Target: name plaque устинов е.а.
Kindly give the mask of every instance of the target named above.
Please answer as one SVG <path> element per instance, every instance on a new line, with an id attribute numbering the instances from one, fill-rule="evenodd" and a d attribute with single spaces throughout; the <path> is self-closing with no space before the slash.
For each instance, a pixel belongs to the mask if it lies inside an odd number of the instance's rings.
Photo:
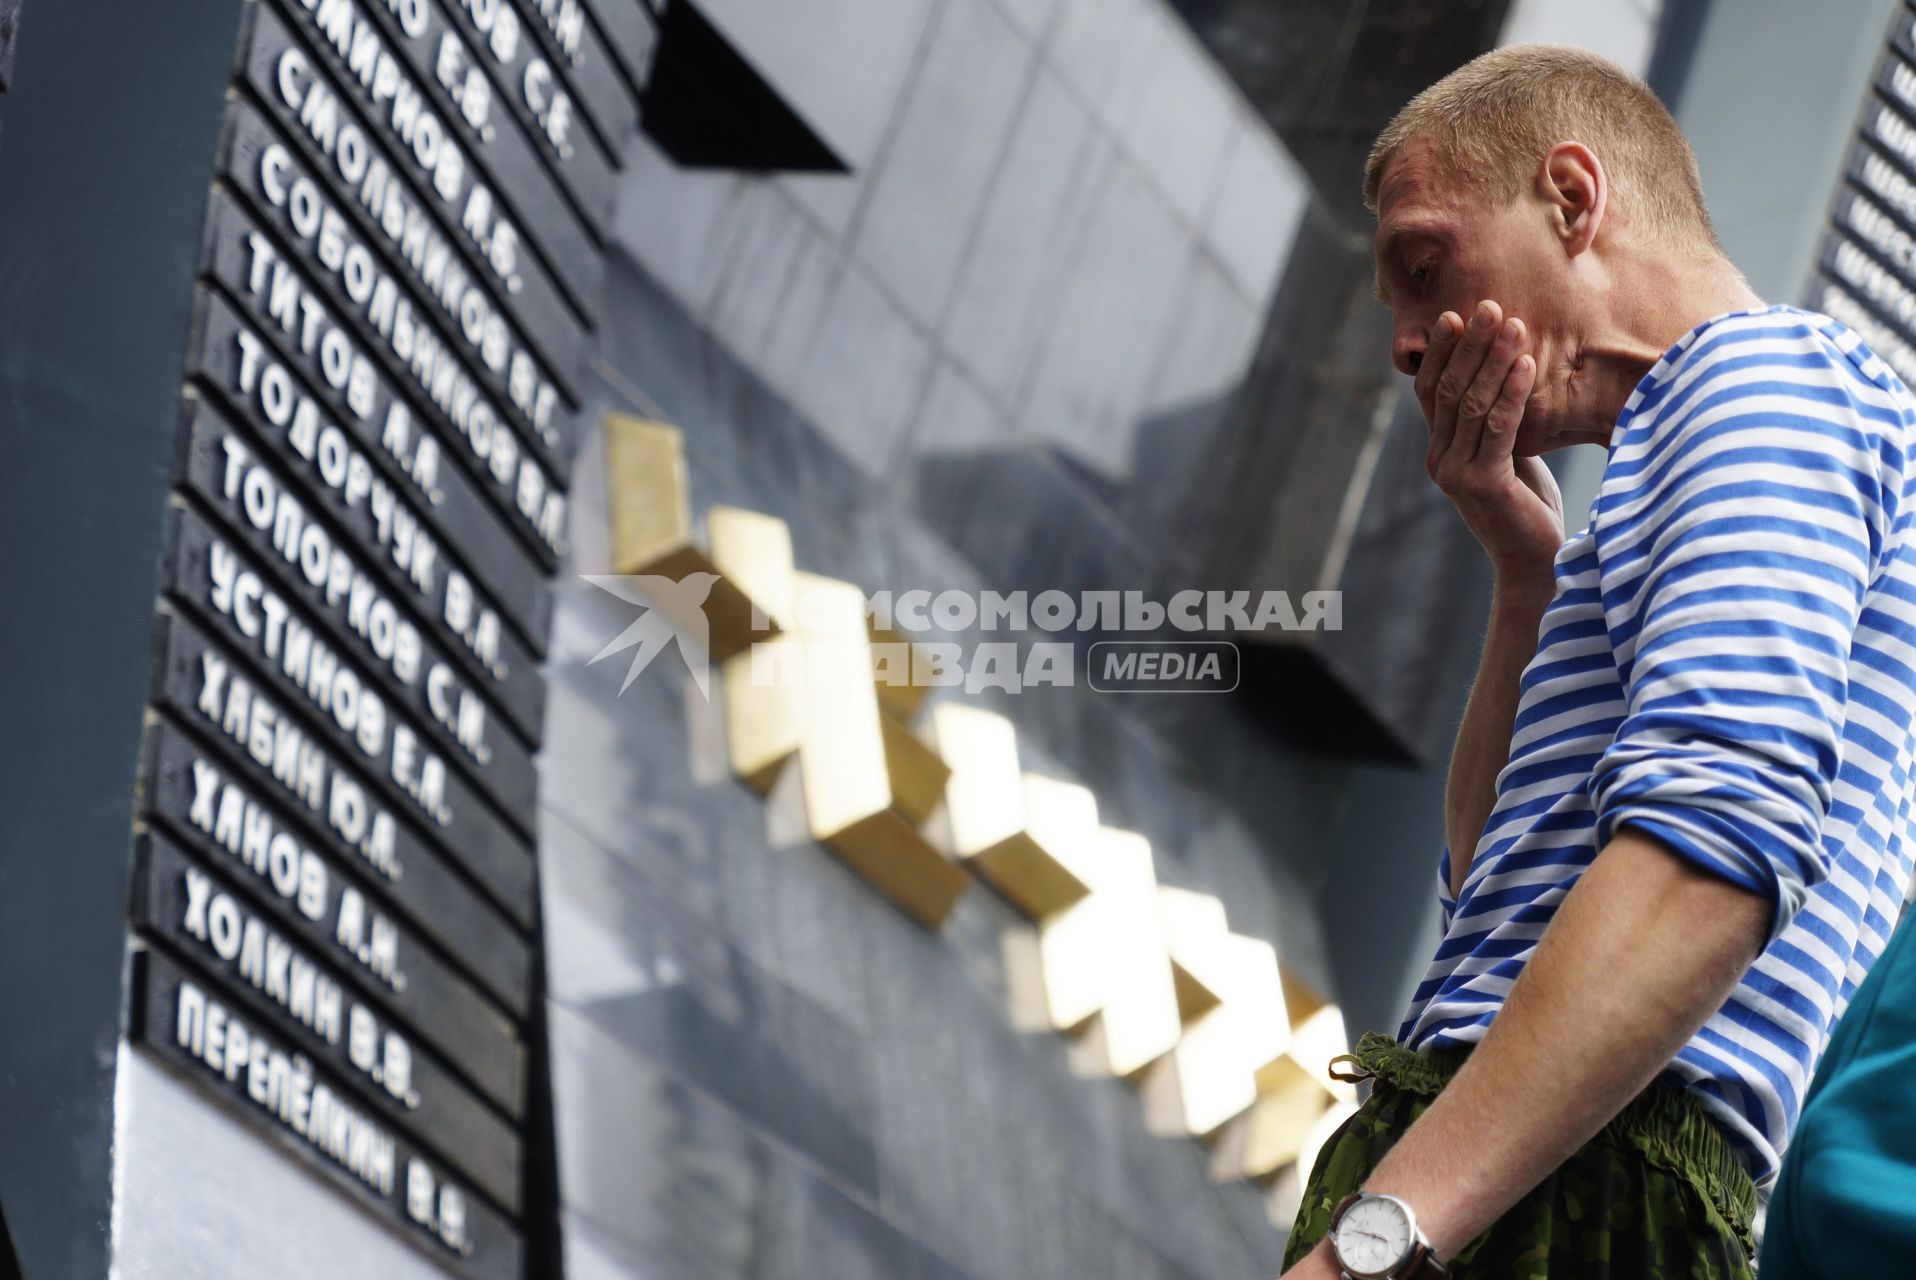
<path id="1" fill-rule="evenodd" d="M 304 627 L 305 645 L 291 648 L 270 627 L 246 627 L 247 617 L 227 610 L 237 604 L 206 579 L 204 563 L 184 563 L 177 547 L 178 525 L 171 531 L 177 542 L 165 558 L 166 588 L 186 613 L 219 638 L 221 650 L 237 656 L 236 675 L 258 680 L 261 695 L 286 707 L 300 733 L 326 743 L 374 780 L 374 786 L 454 857 L 489 893 L 502 900 L 530 890 L 530 837 L 473 787 L 432 735 L 387 702 L 376 679 L 357 662 L 328 643 L 322 630 Z M 245 706 L 227 714 L 245 716 Z"/>
<path id="2" fill-rule="evenodd" d="M 215 738 L 240 748 L 233 756 L 322 824 L 327 836 L 384 880 L 395 881 L 419 873 L 417 863 L 446 865 L 455 860 L 462 871 L 522 929 L 532 925 L 532 860 L 528 850 L 498 821 L 480 829 L 481 840 L 456 845 L 426 836 L 409 811 L 389 804 L 387 784 L 370 781 L 358 760 L 336 745 L 337 732 L 314 731 L 318 721 L 293 711 L 292 691 L 262 681 L 249 663 L 182 614 L 167 612 L 158 617 L 161 640 L 156 677 L 156 699 Z M 419 763 L 413 758 L 401 761 L 408 771 Z"/>
<path id="3" fill-rule="evenodd" d="M 567 487 L 585 357 L 593 342 L 621 150 L 635 130 L 658 24 L 641 5 L 609 16 L 567 0 L 244 0 L 204 223 L 182 392 L 131 864 L 129 1039 L 230 1104 L 460 1274 L 486 1280 L 525 1273 L 518 1217 L 527 1186 L 528 1054 L 537 1051 L 536 774 L 554 571 L 566 553 Z"/>

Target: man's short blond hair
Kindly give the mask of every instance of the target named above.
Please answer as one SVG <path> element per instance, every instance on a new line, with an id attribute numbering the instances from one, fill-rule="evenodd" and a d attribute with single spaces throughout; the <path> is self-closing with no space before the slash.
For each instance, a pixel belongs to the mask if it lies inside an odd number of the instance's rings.
<path id="1" fill-rule="evenodd" d="M 1544 156 L 1560 141 L 1579 141 L 1593 150 L 1609 179 L 1613 206 L 1655 238 L 1708 256 L 1722 253 L 1706 208 L 1695 154 L 1668 110 L 1647 85 L 1610 60 L 1574 46 L 1518 43 L 1482 54 L 1415 96 L 1379 134 L 1368 157 L 1364 186 L 1365 205 L 1376 214 L 1381 181 L 1388 166 L 1412 144 L 1428 145 L 1441 171 L 1491 200 L 1512 200 L 1529 190 Z"/>

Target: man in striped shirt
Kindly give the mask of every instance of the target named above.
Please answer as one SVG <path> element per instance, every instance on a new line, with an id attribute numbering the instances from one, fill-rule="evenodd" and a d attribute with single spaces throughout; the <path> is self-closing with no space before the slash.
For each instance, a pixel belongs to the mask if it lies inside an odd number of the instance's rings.
<path id="1" fill-rule="evenodd" d="M 1324 1148 L 1293 1229 L 1289 1275 L 1494 1276 L 1747 1276 L 1757 1189 L 1770 1184 L 1828 1032 L 1892 930 L 1912 874 L 1907 821 L 1916 748 L 1916 402 L 1880 358 L 1832 318 L 1758 299 L 1715 241 L 1689 145 L 1649 89 L 1602 58 L 1558 46 L 1513 46 L 1484 55 L 1415 98 L 1379 137 L 1367 171 L 1379 293 L 1394 313 L 1394 362 L 1412 379 L 1430 429 L 1427 468 L 1491 557 L 1495 582 L 1489 631 L 1449 772 L 1440 889 L 1446 933 L 1397 1036 L 1361 1040 L 1355 1073 L 1376 1081 L 1366 1105 Z M 1537 454 L 1581 442 L 1605 445 L 1608 459 L 1588 526 L 1565 541 L 1559 493 Z"/>

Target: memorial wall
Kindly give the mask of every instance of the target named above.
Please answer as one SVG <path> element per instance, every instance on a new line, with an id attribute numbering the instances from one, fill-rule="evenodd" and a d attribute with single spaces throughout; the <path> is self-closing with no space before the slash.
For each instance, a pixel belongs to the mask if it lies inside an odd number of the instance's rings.
<path id="1" fill-rule="evenodd" d="M 528 1022 L 538 1000 L 535 816 L 552 575 L 561 558 L 581 354 L 599 317 L 604 237 L 619 154 L 636 123 L 653 18 L 632 0 L 523 6 L 509 0 L 259 0 L 244 6 L 201 242 L 156 621 L 157 658 L 135 829 L 127 1034 L 469 1276 L 523 1276 L 528 1059 L 543 1051 Z"/>
<path id="2" fill-rule="evenodd" d="M 181 358 L 172 412 L 145 396 L 135 411 L 168 460 L 164 493 L 113 495 L 157 523 L 147 705 L 124 708 L 136 746 L 121 952 L 75 957 L 93 971 L 122 974 L 124 1039 L 388 1222 L 457 1275 L 524 1276 L 527 1169 L 551 1165 L 527 1150 L 529 1082 L 542 1055 L 535 820 L 553 574 L 563 558 L 582 355 L 600 321 L 606 227 L 656 39 L 656 17 L 637 0 L 229 0 L 176 6 L 144 23 L 114 9 L 92 15 L 98 45 L 144 61 L 164 87 L 116 104 L 129 113 L 192 105 L 156 137 L 181 180 L 171 223 L 143 246 L 175 268 L 163 312 L 180 323 L 140 334 Z M 52 1240 L 28 1191 L 7 1202 L 30 1274 L 94 1274 L 104 1245 L 137 1271 L 154 1240 Z M 113 1108 L 113 1151 L 80 1129 L 66 1134 L 95 1221 L 106 1221 L 98 1170 L 110 1158 L 115 1188 L 146 1185 L 167 1171 L 128 1160 L 139 1104 L 123 1094 Z M 84 68 L 87 32 L 46 6 L 36 68 L 70 77 Z M 66 164 L 124 164 L 155 137 L 124 129 L 91 154 L 49 128 Z M 56 268 L 87 251 L 48 223 L 30 240 Z M 54 376 L 70 392 L 114 373 L 104 360 Z M 105 1009 L 67 1012 L 97 1039 Z M 195 185 L 201 207 L 195 233 L 180 233 Z M 20 101 L 55 102 L 30 76 Z M 139 226 L 138 186 L 123 205 Z M 109 299 L 70 297 L 80 311 Z"/>

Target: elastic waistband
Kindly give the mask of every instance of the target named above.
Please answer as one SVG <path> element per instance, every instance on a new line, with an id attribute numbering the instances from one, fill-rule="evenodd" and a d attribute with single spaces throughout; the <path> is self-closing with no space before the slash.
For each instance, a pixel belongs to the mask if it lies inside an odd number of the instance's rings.
<path id="1" fill-rule="evenodd" d="M 1689 1180 L 1753 1252 L 1752 1226 L 1757 1203 L 1755 1185 L 1726 1137 L 1694 1096 L 1681 1087 L 1659 1083 L 1645 1089 L 1599 1132 L 1593 1141 L 1639 1152 L 1646 1160 Z M 1331 1060 L 1332 1074 L 1343 1080 L 1372 1079 L 1402 1091 L 1429 1097 L 1441 1091 L 1469 1055 L 1470 1047 L 1413 1050 L 1397 1044 L 1391 1037 L 1374 1031 L 1362 1035 L 1352 1053 Z"/>

